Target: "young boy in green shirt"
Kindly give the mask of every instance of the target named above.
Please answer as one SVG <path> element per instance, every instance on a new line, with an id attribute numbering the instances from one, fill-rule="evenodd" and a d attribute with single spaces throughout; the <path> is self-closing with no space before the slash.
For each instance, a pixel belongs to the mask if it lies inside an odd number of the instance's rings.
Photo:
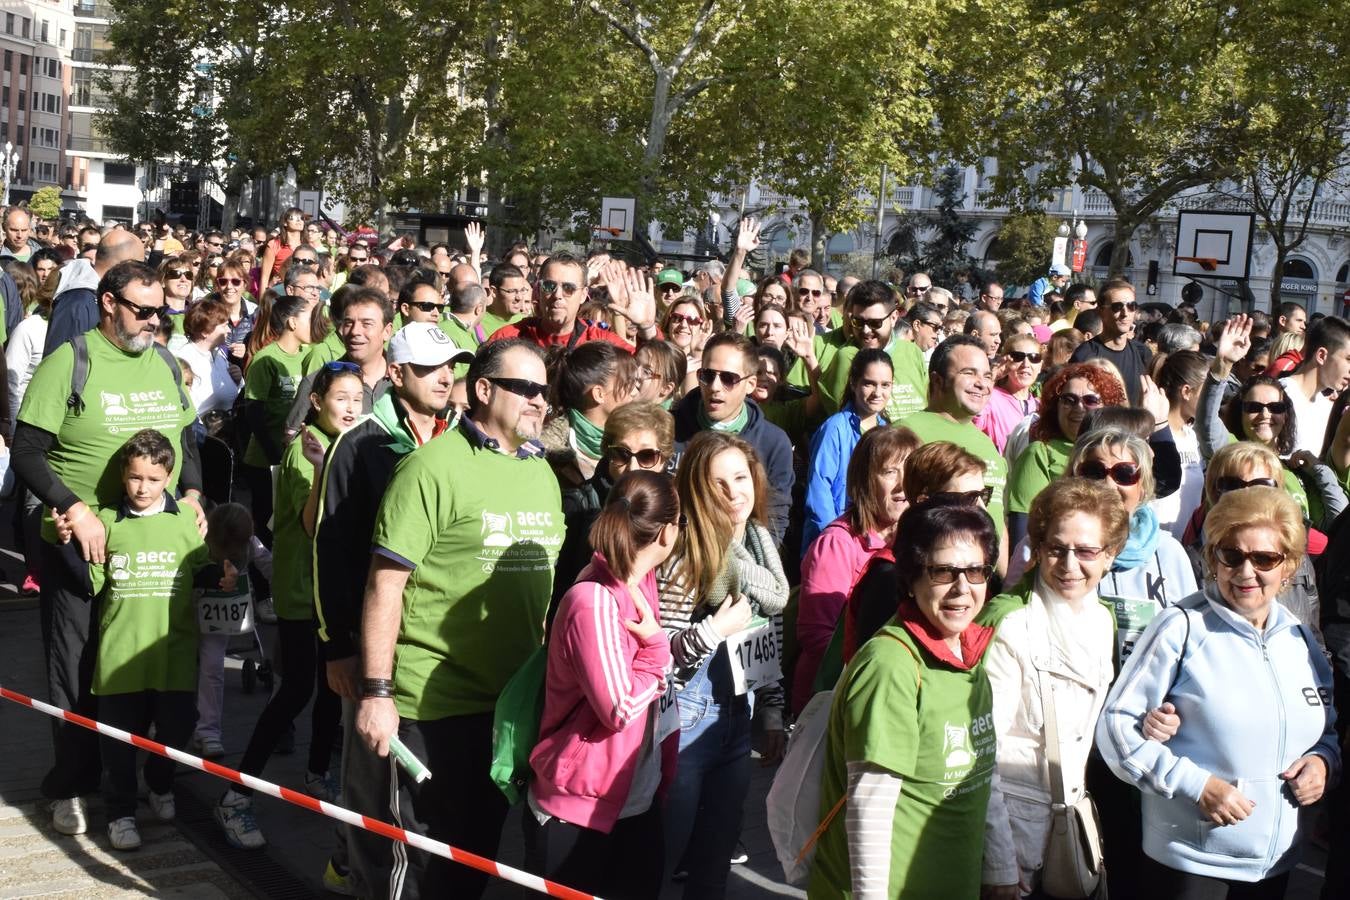
<path id="1" fill-rule="evenodd" d="M 193 600 L 193 574 L 210 563 L 193 509 L 179 506 L 166 491 L 176 461 L 173 445 L 160 431 L 145 429 L 132 436 L 121 450 L 124 496 L 120 506 L 101 508 L 97 513 L 107 532 L 105 563 L 89 565 L 91 592 L 98 606 L 99 639 L 91 691 L 99 698 L 99 719 L 111 726 L 144 736 L 153 722 L 157 741 L 167 746 L 185 748 L 197 717 L 195 701 L 198 628 Z M 137 792 L 135 747 L 104 736 L 101 751 L 110 782 L 105 794 L 111 845 L 118 850 L 136 849 L 142 842 L 135 823 Z M 169 821 L 176 815 L 172 789 L 173 761 L 151 754 L 144 767 L 150 806 L 158 821 Z M 220 587 L 233 580 L 228 569 Z"/>

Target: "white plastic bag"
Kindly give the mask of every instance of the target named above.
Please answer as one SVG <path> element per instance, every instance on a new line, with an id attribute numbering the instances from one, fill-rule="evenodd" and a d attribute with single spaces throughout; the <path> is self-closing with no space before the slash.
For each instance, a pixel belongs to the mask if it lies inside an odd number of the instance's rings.
<path id="1" fill-rule="evenodd" d="M 828 726 L 834 691 L 823 691 L 815 694 L 798 717 L 783 760 L 774 778 L 767 796 L 767 826 L 778 858 L 788 884 L 803 884 L 809 876 L 816 848 L 814 840 L 822 818 L 820 809 L 821 781 L 826 755 Z"/>

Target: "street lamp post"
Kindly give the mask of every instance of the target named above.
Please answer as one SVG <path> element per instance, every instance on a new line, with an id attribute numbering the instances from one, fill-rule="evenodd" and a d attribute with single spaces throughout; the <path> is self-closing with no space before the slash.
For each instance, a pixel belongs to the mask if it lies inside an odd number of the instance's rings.
<path id="1" fill-rule="evenodd" d="M 0 159 L 0 175 L 3 179 L 3 198 L 0 204 L 7 207 L 10 203 L 10 186 L 17 171 L 21 153 L 19 148 L 14 147 L 12 143 L 7 141 L 4 146 L 4 155 Z"/>

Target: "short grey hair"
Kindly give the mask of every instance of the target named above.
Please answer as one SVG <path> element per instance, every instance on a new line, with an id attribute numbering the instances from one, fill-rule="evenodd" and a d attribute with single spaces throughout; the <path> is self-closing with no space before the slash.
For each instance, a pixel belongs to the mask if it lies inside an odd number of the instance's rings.
<path id="1" fill-rule="evenodd" d="M 1184 350 L 1195 350 L 1199 348 L 1202 338 L 1200 332 L 1192 326 L 1182 323 L 1170 323 L 1163 326 L 1159 331 L 1157 337 L 1158 352 L 1162 354 L 1170 354 Z"/>
<path id="2" fill-rule="evenodd" d="M 710 260 L 699 265 L 695 271 L 695 275 L 701 273 L 707 275 L 715 280 L 721 280 L 725 273 L 725 267 L 723 263 L 717 260 Z"/>
<path id="3" fill-rule="evenodd" d="M 798 271 L 793 281 L 793 288 L 800 288 L 802 279 L 806 277 L 813 277 L 820 280 L 823 288 L 824 284 L 824 279 L 820 272 L 809 268 Z"/>
<path id="4" fill-rule="evenodd" d="M 301 276 L 306 274 L 319 277 L 318 270 L 316 266 L 305 264 L 296 264 L 289 267 L 286 273 L 284 281 L 284 287 L 288 290 L 296 286 Z"/>
<path id="5" fill-rule="evenodd" d="M 1153 455 L 1148 443 L 1136 433 L 1113 427 L 1094 430 L 1077 436 L 1066 474 L 1071 475 L 1076 473 L 1080 462 L 1093 450 L 1103 449 L 1118 453 L 1124 450 L 1140 468 L 1141 506 L 1154 499 L 1156 485 L 1153 470 Z"/>

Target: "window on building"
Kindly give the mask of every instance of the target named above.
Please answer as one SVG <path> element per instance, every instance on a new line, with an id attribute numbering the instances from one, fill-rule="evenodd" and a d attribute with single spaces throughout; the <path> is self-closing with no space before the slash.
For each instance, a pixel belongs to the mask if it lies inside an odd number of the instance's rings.
<path id="1" fill-rule="evenodd" d="M 10 87 L 7 85 L 0 88 L 0 106 L 8 107 L 10 100 Z"/>
<path id="2" fill-rule="evenodd" d="M 31 37 L 31 20 L 25 17 L 21 21 L 21 31 L 22 37 L 27 38 Z"/>
<path id="3" fill-rule="evenodd" d="M 29 69 L 29 57 L 23 54 L 20 58 L 20 74 L 27 76 Z"/>
<path id="4" fill-rule="evenodd" d="M 4 70 L 7 71 L 12 67 L 13 57 L 13 51 L 9 49 L 4 50 L 3 65 Z"/>
<path id="5" fill-rule="evenodd" d="M 16 16 L 12 13 L 5 13 L 5 30 L 7 34 L 15 34 L 15 22 Z"/>
<path id="6" fill-rule="evenodd" d="M 45 20 L 40 23 L 40 41 L 44 43 L 50 43 L 49 32 L 49 22 Z"/>
<path id="7" fill-rule="evenodd" d="M 72 75 L 72 105 L 81 106 L 92 106 L 93 78 L 93 70 L 86 68 L 74 68 Z"/>
<path id="8" fill-rule="evenodd" d="M 105 205 L 103 208 L 103 219 L 106 221 L 112 221 L 130 225 L 133 217 L 133 208 L 128 206 L 109 206 Z"/>
<path id="9" fill-rule="evenodd" d="M 130 185 L 135 185 L 135 166 L 130 164 L 106 162 L 104 166 L 104 181 L 109 184 Z"/>
<path id="10" fill-rule="evenodd" d="M 22 111 L 26 109 L 26 104 L 27 96 L 26 92 L 20 91 L 18 94 L 18 110 Z"/>
<path id="11" fill-rule="evenodd" d="M 68 35 L 67 29 L 59 29 L 59 47 L 65 48 L 67 43 Z"/>

